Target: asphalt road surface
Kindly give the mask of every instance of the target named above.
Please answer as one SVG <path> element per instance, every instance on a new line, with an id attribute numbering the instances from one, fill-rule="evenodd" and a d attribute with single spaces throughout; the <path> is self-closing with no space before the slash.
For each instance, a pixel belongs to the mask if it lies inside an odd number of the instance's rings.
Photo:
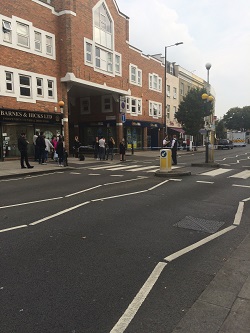
<path id="1" fill-rule="evenodd" d="M 139 157 L 121 164 L 117 162 L 101 162 L 88 165 L 76 162 L 75 169 L 48 174 L 1 181 L 0 226 L 1 248 L 0 275 L 1 311 L 0 320 L 1 332 L 9 333 L 170 333 L 203 291 L 223 264 L 249 231 L 250 155 L 246 147 L 227 151 L 215 151 L 215 159 L 220 165 L 219 169 L 194 168 L 191 176 L 168 179 L 155 177 L 154 172 L 159 163 L 157 158 Z M 177 167 L 185 167 L 204 158 L 204 154 L 179 156 Z"/>

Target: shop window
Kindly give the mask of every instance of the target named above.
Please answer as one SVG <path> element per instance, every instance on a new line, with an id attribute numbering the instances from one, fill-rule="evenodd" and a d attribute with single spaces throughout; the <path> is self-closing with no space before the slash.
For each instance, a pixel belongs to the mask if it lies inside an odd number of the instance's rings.
<path id="1" fill-rule="evenodd" d="M 23 75 L 19 75 L 19 80 L 20 92 L 20 96 L 31 97 L 31 77 Z"/>
<path id="2" fill-rule="evenodd" d="M 25 24 L 18 22 L 17 23 L 17 44 L 25 47 L 29 47 L 29 26 Z"/>
<path id="3" fill-rule="evenodd" d="M 6 91 L 9 92 L 13 92 L 14 90 L 13 77 L 13 73 L 11 72 L 5 72 L 6 80 Z"/>

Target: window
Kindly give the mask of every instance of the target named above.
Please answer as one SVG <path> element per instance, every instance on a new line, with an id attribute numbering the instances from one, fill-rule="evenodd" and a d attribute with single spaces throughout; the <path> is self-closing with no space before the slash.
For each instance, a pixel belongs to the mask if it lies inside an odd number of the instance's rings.
<path id="1" fill-rule="evenodd" d="M 173 74 L 173 64 L 171 62 L 170 67 L 170 74 Z"/>
<path id="2" fill-rule="evenodd" d="M 120 55 L 115 55 L 115 72 L 119 74 L 121 74 L 121 59 Z"/>
<path id="3" fill-rule="evenodd" d="M 176 99 L 177 97 L 177 88 L 175 87 L 173 87 L 173 98 Z"/>
<path id="4" fill-rule="evenodd" d="M 162 104 L 157 102 L 149 101 L 149 116 L 150 116 L 157 119 L 162 117 Z"/>
<path id="5" fill-rule="evenodd" d="M 149 89 L 160 92 L 162 91 L 162 78 L 161 78 L 156 74 L 149 74 Z"/>
<path id="6" fill-rule="evenodd" d="M 112 112 L 112 97 L 110 96 L 102 96 L 102 111 L 103 113 Z"/>
<path id="7" fill-rule="evenodd" d="M 135 84 L 141 86 L 142 86 L 142 70 L 138 69 L 137 66 L 131 64 L 130 67 L 130 83 Z"/>
<path id="8" fill-rule="evenodd" d="M 182 97 L 184 94 L 184 83 L 181 83 L 180 86 L 180 93 Z"/>
<path id="9" fill-rule="evenodd" d="M 11 23 L 7 21 L 3 20 L 2 23 L 3 36 L 3 40 L 6 42 L 10 42 L 11 44 L 12 38 L 12 30 Z"/>
<path id="10" fill-rule="evenodd" d="M 170 97 L 170 85 L 167 85 L 167 96 Z"/>
<path id="11" fill-rule="evenodd" d="M 37 96 L 42 97 L 43 95 L 43 79 L 41 78 L 36 78 L 37 88 Z"/>
<path id="12" fill-rule="evenodd" d="M 112 41 L 113 34 L 112 33 L 112 21 L 108 12 L 105 5 L 103 4 L 97 8 L 94 13 L 94 26 L 95 24 L 94 30 L 95 42 L 107 48 L 111 49 L 113 48 Z"/>
<path id="13" fill-rule="evenodd" d="M 166 112 L 167 119 L 170 119 L 170 105 L 167 105 L 166 108 L 167 109 Z"/>
<path id="14" fill-rule="evenodd" d="M 37 32 L 35 32 L 35 50 L 41 52 L 42 50 L 42 37 L 41 33 Z"/>
<path id="15" fill-rule="evenodd" d="M 80 111 L 81 115 L 90 114 L 90 98 L 81 98 L 80 100 L 80 104 L 81 108 Z"/>
<path id="16" fill-rule="evenodd" d="M 23 24 L 19 22 L 17 22 L 17 44 L 22 46 L 29 47 L 29 26 L 25 24 Z"/>
<path id="17" fill-rule="evenodd" d="M 13 73 L 11 72 L 5 72 L 6 80 L 6 91 L 11 92 L 15 91 L 14 90 L 13 85 Z"/>
<path id="18" fill-rule="evenodd" d="M 19 76 L 19 80 L 20 92 L 20 96 L 32 97 L 31 96 L 31 78 L 30 76 L 20 75 Z"/>
<path id="19" fill-rule="evenodd" d="M 86 61 L 92 63 L 92 44 L 88 43 L 86 43 Z"/>
<path id="20" fill-rule="evenodd" d="M 126 113 L 129 113 L 136 116 L 142 114 L 142 100 L 137 98 L 131 97 L 126 97 Z"/>
<path id="21" fill-rule="evenodd" d="M 52 39 L 52 37 L 48 36 L 46 36 L 46 54 L 51 55 L 53 54 Z"/>
<path id="22" fill-rule="evenodd" d="M 54 96 L 54 81 L 50 80 L 48 80 L 48 96 L 49 98 L 53 98 Z"/>
<path id="23" fill-rule="evenodd" d="M 104 71 L 113 72 L 113 57 L 112 53 L 108 52 L 103 50 L 98 47 L 96 47 L 95 50 L 95 63 L 96 67 Z"/>

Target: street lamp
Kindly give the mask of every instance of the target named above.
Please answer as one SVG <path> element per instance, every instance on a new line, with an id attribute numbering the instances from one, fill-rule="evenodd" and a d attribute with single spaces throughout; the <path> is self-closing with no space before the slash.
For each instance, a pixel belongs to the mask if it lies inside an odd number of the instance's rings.
<path id="1" fill-rule="evenodd" d="M 212 121 L 211 119 L 211 115 L 206 115 L 205 118 L 206 139 L 205 145 L 206 149 L 205 158 L 205 163 L 214 163 L 214 128 L 211 128 L 214 126 L 213 113 L 212 114 Z M 205 111 L 210 113 L 210 108 L 207 106 L 213 102 L 214 98 L 210 94 L 209 74 L 209 71 L 211 67 L 211 63 L 207 63 L 205 66 L 207 70 L 207 87 L 206 89 L 207 93 L 202 94 L 202 98 L 205 104 L 204 107 L 205 107 Z M 210 157 L 209 154 L 209 132 L 211 129 L 211 148 Z M 209 118 L 210 116 L 210 120 L 209 122 Z"/>
<path id="2" fill-rule="evenodd" d="M 62 100 L 58 102 L 59 108 L 60 106 L 60 110 L 62 117 L 62 124 L 61 122 L 62 128 L 62 134 L 64 137 L 64 107 L 63 109 L 65 102 L 64 104 L 64 100 L 63 102 Z"/>
<path id="3" fill-rule="evenodd" d="M 167 48 L 174 47 L 172 46 L 177 46 L 183 44 L 183 42 L 178 42 L 176 43 L 171 45 L 165 46 L 165 64 L 164 81 L 164 126 L 165 136 L 167 132 L 166 115 L 166 109 L 167 105 L 166 101 L 167 97 L 166 91 L 167 85 L 166 83 L 167 79 Z"/>

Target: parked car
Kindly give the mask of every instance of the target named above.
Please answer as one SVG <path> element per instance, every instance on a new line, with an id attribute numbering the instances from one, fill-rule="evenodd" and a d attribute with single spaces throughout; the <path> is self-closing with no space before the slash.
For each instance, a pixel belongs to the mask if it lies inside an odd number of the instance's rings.
<path id="1" fill-rule="evenodd" d="M 217 145 L 218 149 L 233 149 L 233 142 L 231 140 L 225 139 L 221 139 L 219 140 Z"/>

